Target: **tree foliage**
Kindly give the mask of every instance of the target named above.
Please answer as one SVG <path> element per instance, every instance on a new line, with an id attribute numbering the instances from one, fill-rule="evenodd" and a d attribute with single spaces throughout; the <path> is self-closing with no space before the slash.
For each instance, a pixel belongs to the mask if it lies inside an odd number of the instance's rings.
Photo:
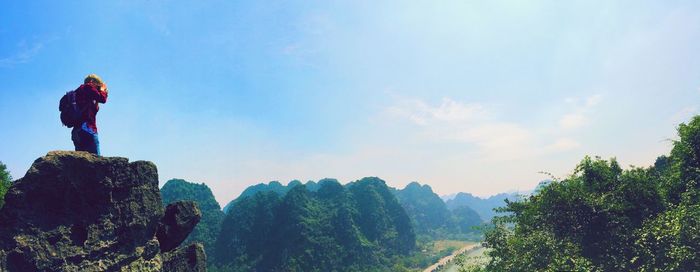
<path id="1" fill-rule="evenodd" d="M 605 160 L 598 158 L 585 157 L 577 167 L 574 174 L 565 180 L 554 182 L 543 188 L 539 193 L 521 201 L 510 202 L 502 211 L 510 214 L 495 218 L 497 226 L 486 234 L 486 242 L 493 250 L 489 253 L 491 260 L 486 269 L 490 271 L 696 271 L 700 269 L 700 213 L 698 202 L 700 171 L 700 117 L 696 117 L 688 124 L 681 124 L 678 129 L 679 140 L 675 141 L 670 156 L 660 156 L 653 167 L 622 170 L 615 159 Z"/>
<path id="2" fill-rule="evenodd" d="M 2 208 L 4 204 L 4 197 L 10 186 L 11 186 L 12 178 L 8 170 L 7 169 L 6 165 L 1 162 L 0 163 L 0 208 Z"/>
<path id="3" fill-rule="evenodd" d="M 252 196 L 260 192 L 274 192 L 280 196 L 284 196 L 287 192 L 298 185 L 302 185 L 302 182 L 298 180 L 291 180 L 286 186 L 281 184 L 279 181 L 272 181 L 267 184 L 263 183 L 248 187 L 235 199 L 228 203 L 223 209 L 224 213 L 228 213 L 229 209 L 238 201 L 243 199 L 243 198 Z M 325 180 L 321 180 L 317 183 L 313 181 L 309 181 L 305 184 L 307 189 L 308 190 L 314 192 L 318 190 L 321 184 Z M 332 178 L 327 180 L 333 180 Z"/>

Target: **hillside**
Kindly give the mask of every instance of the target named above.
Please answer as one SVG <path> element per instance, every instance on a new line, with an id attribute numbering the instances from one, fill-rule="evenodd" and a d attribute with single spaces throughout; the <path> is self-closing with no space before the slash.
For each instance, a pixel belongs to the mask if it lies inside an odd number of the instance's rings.
<path id="1" fill-rule="evenodd" d="M 462 206 L 458 209 L 451 211 L 439 196 L 433 192 L 429 185 L 422 185 L 416 182 L 411 182 L 403 189 L 398 190 L 394 189 L 392 190 L 412 221 L 416 234 L 423 235 L 433 238 L 444 238 L 472 231 L 471 227 L 480 225 L 483 222 L 477 213 L 467 206 Z"/>
<path id="2" fill-rule="evenodd" d="M 302 185 L 293 186 L 284 196 L 271 191 L 263 191 L 240 199 L 231 206 L 223 222 L 220 234 L 216 242 L 213 258 L 217 269 L 224 271 L 358 271 L 386 269 L 392 257 L 408 254 L 415 248 L 415 236 L 408 217 L 382 179 L 366 178 L 343 186 L 334 180 L 325 180 L 318 183 L 319 189 L 314 193 Z"/>
<path id="3" fill-rule="evenodd" d="M 410 182 L 404 189 L 398 190 L 394 190 L 394 193 L 401 204 L 414 222 L 414 226 L 416 233 L 423 234 L 433 234 L 437 229 L 444 228 L 448 228 L 450 224 L 451 214 L 444 202 L 440 199 L 438 195 L 434 193 L 429 185 L 421 185 L 416 182 Z"/>

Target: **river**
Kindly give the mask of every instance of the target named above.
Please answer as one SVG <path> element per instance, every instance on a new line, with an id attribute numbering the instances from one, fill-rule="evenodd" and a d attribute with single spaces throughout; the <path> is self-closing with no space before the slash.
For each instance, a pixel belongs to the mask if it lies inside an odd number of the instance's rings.
<path id="1" fill-rule="evenodd" d="M 452 260 L 457 256 L 463 253 L 476 247 L 479 244 L 470 244 L 455 251 L 450 255 L 442 258 L 436 263 L 427 268 L 422 271 L 425 272 L 432 272 L 439 267 L 445 265 Z"/>

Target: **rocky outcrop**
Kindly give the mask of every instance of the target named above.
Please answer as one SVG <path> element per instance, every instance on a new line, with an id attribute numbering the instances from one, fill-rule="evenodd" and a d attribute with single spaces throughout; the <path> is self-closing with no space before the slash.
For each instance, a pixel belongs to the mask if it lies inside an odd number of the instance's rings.
<path id="1" fill-rule="evenodd" d="M 180 201 L 168 205 L 165 210 L 165 214 L 162 219 L 160 227 L 156 235 L 160 243 L 160 250 L 163 252 L 167 252 L 173 250 L 184 241 L 201 219 L 201 212 L 198 208 L 195 202 L 189 201 Z"/>
<path id="2" fill-rule="evenodd" d="M 164 256 L 163 271 L 173 272 L 206 271 L 206 263 L 199 261 L 206 258 L 203 246 L 197 243 L 185 247 L 181 247 L 174 251 L 164 253 L 163 258 Z"/>
<path id="3" fill-rule="evenodd" d="M 169 235 L 157 239 L 156 233 L 162 228 L 165 221 L 159 190 L 156 166 L 152 163 L 143 161 L 129 162 L 126 158 L 102 157 L 83 152 L 70 152 L 54 151 L 35 161 L 24 177 L 13 184 L 5 198 L 6 203 L 0 212 L 0 271 L 182 271 L 167 269 L 176 266 L 197 268 L 189 271 L 205 271 L 205 257 L 200 246 L 195 245 L 165 253 L 161 251 L 161 243 L 168 244 L 170 248 L 176 247 L 182 240 L 176 241 L 182 233 L 177 236 Z M 196 208 L 193 203 L 182 203 L 182 207 L 189 209 L 190 213 L 174 213 L 179 222 L 199 222 Z"/>

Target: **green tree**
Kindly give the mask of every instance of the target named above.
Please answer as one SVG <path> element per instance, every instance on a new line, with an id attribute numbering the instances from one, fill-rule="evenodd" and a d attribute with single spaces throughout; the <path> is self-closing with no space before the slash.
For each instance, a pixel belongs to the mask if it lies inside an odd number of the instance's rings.
<path id="1" fill-rule="evenodd" d="M 499 219 L 501 223 L 515 223 L 515 227 L 510 231 L 501 225 L 486 235 L 487 242 L 494 249 L 491 253 L 493 258 L 488 267 L 493 270 L 503 269 L 513 271 L 553 271 L 562 270 L 587 271 L 594 270 L 611 271 L 630 270 L 629 262 L 634 256 L 635 230 L 641 227 L 644 220 L 657 214 L 663 210 L 662 199 L 648 169 L 636 168 L 623 171 L 615 160 L 592 159 L 587 156 L 577 167 L 574 175 L 560 182 L 555 182 L 546 187 L 538 194 L 519 202 L 510 202 L 504 210 L 513 214 Z"/>
<path id="2" fill-rule="evenodd" d="M 11 185 L 12 181 L 12 177 L 7 169 L 6 165 L 1 162 L 0 163 L 0 207 L 1 209 L 4 205 L 4 197 L 6 193 Z"/>
<path id="3" fill-rule="evenodd" d="M 623 170 L 614 159 L 608 160 L 585 157 L 577 167 L 574 174 L 565 180 L 554 182 L 542 189 L 539 193 L 521 201 L 510 202 L 502 210 L 511 214 L 495 219 L 496 227 L 485 234 L 491 260 L 485 269 L 491 271 L 700 271 L 700 215 L 700 116 L 696 116 L 687 124 L 681 124 L 678 128 L 679 139 L 674 142 L 670 156 L 660 156 L 652 167 Z"/>
<path id="4" fill-rule="evenodd" d="M 674 145 L 671 152 L 670 161 L 671 167 L 670 176 L 664 179 L 663 190 L 670 204 L 674 205 L 683 203 L 688 204 L 698 203 L 700 199 L 700 116 L 696 116 L 687 124 L 680 124 L 678 130 L 679 140 L 674 141 Z"/>
<path id="5" fill-rule="evenodd" d="M 696 116 L 687 124 L 680 124 L 678 130 L 679 139 L 675 141 L 670 157 L 662 156 L 658 158 L 654 166 L 659 183 L 660 190 L 665 197 L 668 210 L 657 217 L 647 221 L 638 232 L 638 238 L 636 242 L 638 254 L 632 261 L 633 265 L 641 271 L 695 271 L 700 270 L 700 258 L 697 252 L 700 252 L 700 181 L 700 116 Z"/>
<path id="6" fill-rule="evenodd" d="M 638 255 L 632 261 L 633 265 L 638 266 L 638 271 L 697 271 L 700 267 L 700 233 L 700 205 L 697 204 L 688 206 L 680 205 L 647 222 L 639 232 L 639 237 L 637 241 Z"/>

